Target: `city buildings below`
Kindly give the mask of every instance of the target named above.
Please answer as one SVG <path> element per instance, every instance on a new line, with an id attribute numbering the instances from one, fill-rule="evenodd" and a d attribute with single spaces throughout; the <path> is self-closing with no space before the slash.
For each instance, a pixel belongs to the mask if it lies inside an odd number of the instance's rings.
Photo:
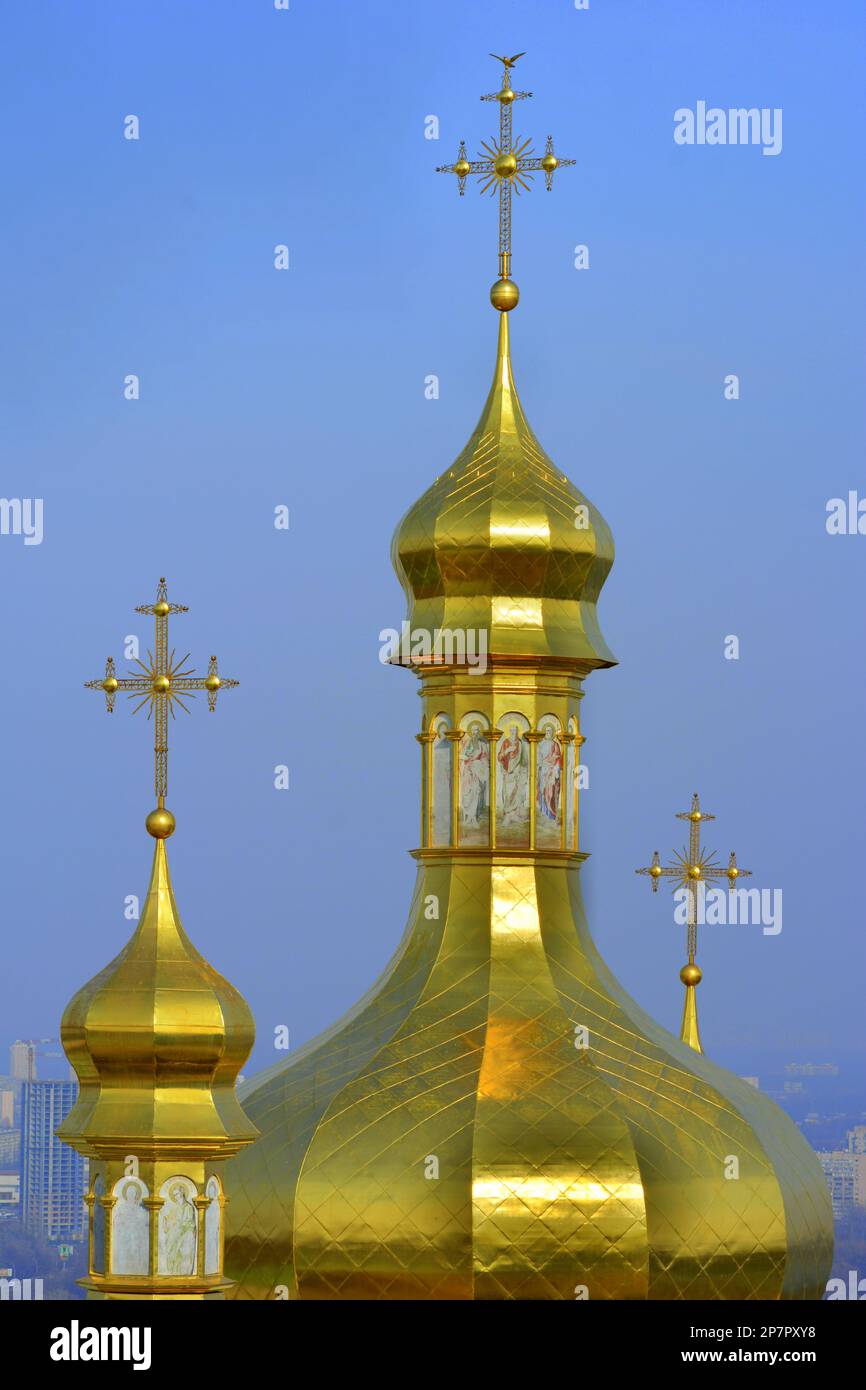
<path id="1" fill-rule="evenodd" d="M 37 1076 L 36 1066 L 37 1044 L 36 1040 L 16 1041 L 10 1046 L 10 1070 L 12 1078 L 18 1081 L 27 1082 L 36 1080 Z"/>
<path id="2" fill-rule="evenodd" d="M 796 1076 L 814 1077 L 821 1076 L 835 1077 L 839 1075 L 839 1067 L 833 1063 L 792 1063 L 785 1065 L 785 1070 L 789 1075 Z"/>
<path id="3" fill-rule="evenodd" d="M 0 1173 L 0 1218 L 17 1213 L 20 1199 L 20 1175 L 16 1173 Z"/>
<path id="4" fill-rule="evenodd" d="M 0 1174 L 19 1173 L 20 1165 L 21 1134 L 19 1129 L 0 1130 Z"/>
<path id="5" fill-rule="evenodd" d="M 847 1135 L 849 1152 L 862 1155 L 866 1153 L 866 1125 L 856 1125 Z"/>
<path id="6" fill-rule="evenodd" d="M 74 1081 L 36 1081 L 22 1083 L 22 1120 L 20 1170 L 20 1212 L 23 1226 L 51 1240 L 67 1237 L 72 1240 L 83 1239 L 85 1231 L 84 1195 L 86 1180 L 85 1160 L 67 1145 L 56 1138 L 56 1130 L 75 1104 L 78 1088 Z"/>
<path id="7" fill-rule="evenodd" d="M 834 1214 L 837 1218 L 857 1207 L 866 1207 L 866 1126 L 860 1125 L 849 1131 L 847 1135 L 847 1148 L 833 1151 L 819 1151 L 818 1155 L 830 1190 Z"/>
<path id="8" fill-rule="evenodd" d="M 14 1128 L 15 1120 L 15 1102 L 18 1085 L 12 1078 L 0 1078 L 0 1133 L 6 1130 Z"/>

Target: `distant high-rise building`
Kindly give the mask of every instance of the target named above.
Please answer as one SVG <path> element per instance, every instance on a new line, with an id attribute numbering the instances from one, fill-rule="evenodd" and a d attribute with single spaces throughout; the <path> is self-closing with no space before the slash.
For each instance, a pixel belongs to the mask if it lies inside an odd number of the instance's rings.
<path id="1" fill-rule="evenodd" d="M 0 1174 L 19 1173 L 20 1167 L 20 1145 L 21 1135 L 19 1129 L 0 1129 Z"/>
<path id="2" fill-rule="evenodd" d="M 0 1130 L 14 1128 L 15 1094 L 15 1089 L 11 1086 L 0 1085 Z"/>
<path id="3" fill-rule="evenodd" d="M 812 1077 L 823 1076 L 839 1076 L 839 1066 L 831 1063 L 809 1063 L 790 1063 L 785 1066 L 786 1072 L 791 1075 Z"/>
<path id="4" fill-rule="evenodd" d="M 866 1154 L 866 1125 L 860 1125 L 855 1127 L 847 1133 L 848 1148 L 849 1152 L 861 1155 Z"/>
<path id="5" fill-rule="evenodd" d="M 26 1227 L 51 1239 L 62 1237 L 83 1238 L 85 1231 L 85 1163 L 82 1157 L 55 1137 L 55 1131 L 76 1103 L 78 1087 L 73 1081 L 26 1081 L 22 1086 L 22 1134 L 20 1168 L 21 1218 Z"/>
<path id="6" fill-rule="evenodd" d="M 20 1178 L 18 1173 L 0 1173 L 0 1214 L 14 1214 L 19 1204 L 20 1196 Z"/>
<path id="7" fill-rule="evenodd" d="M 861 1152 L 850 1147 L 855 1130 L 848 1134 L 849 1149 L 829 1152 L 819 1152 L 818 1156 L 829 1187 L 834 1214 L 838 1217 L 856 1206 L 866 1206 L 866 1150 Z"/>
<path id="8" fill-rule="evenodd" d="M 36 1080 L 36 1059 L 37 1051 L 35 1042 L 18 1040 L 10 1046 L 10 1069 L 12 1077 L 18 1081 L 27 1082 Z"/>

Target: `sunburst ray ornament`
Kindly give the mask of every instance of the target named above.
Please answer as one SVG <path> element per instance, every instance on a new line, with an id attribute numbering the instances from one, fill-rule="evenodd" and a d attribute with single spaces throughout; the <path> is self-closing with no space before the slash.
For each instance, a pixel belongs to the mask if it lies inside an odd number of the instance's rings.
<path id="1" fill-rule="evenodd" d="M 147 706 L 147 718 L 154 723 L 154 784 L 157 806 L 146 820 L 148 830 L 156 839 L 168 838 L 175 828 L 175 818 L 165 805 L 168 777 L 168 718 L 175 718 L 175 704 L 188 713 L 187 699 L 195 699 L 198 692 L 206 692 L 209 712 L 215 711 L 218 691 L 237 687 L 239 681 L 220 676 L 216 656 L 210 658 L 207 676 L 195 676 L 193 667 L 187 665 L 190 653 L 176 660 L 176 649 L 168 650 L 168 620 L 171 614 L 187 613 L 188 607 L 168 602 L 165 577 L 159 579 L 155 603 L 137 606 L 135 612 L 153 616 L 155 620 L 154 652 L 148 651 L 148 661 L 135 660 L 142 673 L 126 677 L 117 677 L 114 659 L 108 656 L 103 678 L 86 682 L 84 687 L 104 692 L 108 713 L 113 712 L 117 693 L 122 690 L 134 703 L 133 714 Z"/>
<path id="2" fill-rule="evenodd" d="M 491 303 L 499 310 L 505 312 L 515 307 L 519 298 L 518 286 L 511 278 L 511 215 L 512 195 L 531 190 L 535 172 L 544 172 L 546 189 L 551 190 L 556 168 L 575 165 L 576 160 L 559 158 L 554 151 L 553 137 L 548 135 L 544 156 L 534 155 L 531 139 L 514 139 L 512 129 L 512 109 L 514 102 L 530 98 L 531 92 L 514 90 L 511 85 L 511 69 L 523 53 L 511 57 L 491 56 L 503 64 L 502 84 L 498 91 L 481 96 L 482 101 L 498 101 L 500 113 L 499 138 L 483 142 L 477 160 L 468 160 L 465 141 L 460 141 L 457 160 L 451 165 L 439 166 L 436 172 L 449 172 L 457 177 L 459 195 L 464 196 L 467 177 L 477 174 L 480 193 L 499 196 L 499 277 L 490 290 Z"/>
<path id="3" fill-rule="evenodd" d="M 697 947 L 697 899 L 699 885 L 727 878 L 729 889 L 733 890 L 739 877 L 751 876 L 751 871 L 738 868 L 735 853 L 731 850 L 727 867 L 718 863 L 715 853 L 703 850 L 699 842 L 702 823 L 716 819 L 714 815 L 701 810 L 698 793 L 695 792 L 689 812 L 676 813 L 677 818 L 690 822 L 689 846 L 674 854 L 674 863 L 667 866 L 661 865 L 658 851 L 654 851 L 650 866 L 637 869 L 636 873 L 650 876 L 653 892 L 657 891 L 661 877 L 673 879 L 672 889 L 684 888 L 688 890 L 687 941 L 688 960 L 679 973 L 685 989 L 685 1000 L 680 1034 L 681 1040 L 698 1052 L 703 1052 L 698 1027 L 695 990 L 702 978 L 702 973 L 695 960 Z"/>

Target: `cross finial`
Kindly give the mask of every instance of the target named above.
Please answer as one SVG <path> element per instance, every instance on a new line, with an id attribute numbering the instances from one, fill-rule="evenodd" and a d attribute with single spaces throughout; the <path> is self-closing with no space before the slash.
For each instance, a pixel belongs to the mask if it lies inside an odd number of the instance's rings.
<path id="1" fill-rule="evenodd" d="M 214 711 L 219 690 L 237 687 L 238 681 L 219 676 L 216 656 L 211 656 L 207 676 L 195 677 L 193 668 L 186 665 L 189 653 L 177 661 L 174 649 L 168 650 L 168 620 L 170 615 L 188 612 L 187 606 L 168 602 L 166 580 L 160 577 L 155 602 L 136 607 L 136 612 L 155 616 L 155 651 L 148 650 L 148 663 L 135 658 L 142 674 L 118 678 L 113 657 L 107 657 L 104 678 L 85 682 L 85 688 L 104 691 L 108 713 L 112 713 L 118 691 L 126 692 L 129 699 L 136 701 L 133 714 L 148 705 L 148 719 L 154 722 L 154 783 L 157 806 L 146 819 L 147 830 L 157 839 L 166 839 L 175 829 L 175 817 L 165 806 L 168 776 L 168 717 L 175 718 L 175 704 L 190 712 L 185 700 L 194 698 L 199 691 L 206 692 L 209 710 Z"/>
<path id="2" fill-rule="evenodd" d="M 500 90 L 480 97 L 485 102 L 498 101 L 500 116 L 499 138 L 482 142 L 482 151 L 476 160 L 467 159 L 465 140 L 460 142 L 455 164 L 437 167 L 437 172 L 451 172 L 457 177 L 459 195 L 464 195 L 467 176 L 477 174 L 481 193 L 499 194 L 499 277 L 491 289 L 491 301 L 498 310 L 506 312 L 516 306 L 519 298 L 518 287 L 511 278 L 511 216 L 512 194 L 531 189 L 534 172 L 544 172 L 547 191 L 551 191 L 554 172 L 559 167 L 575 165 L 576 160 L 559 158 L 554 152 L 553 137 L 548 135 L 544 156 L 534 156 L 530 139 L 515 141 L 512 134 L 512 109 L 514 102 L 532 97 L 532 92 L 514 90 L 511 85 L 511 70 L 523 52 L 509 57 L 491 56 L 504 65 Z"/>
<path id="3" fill-rule="evenodd" d="M 702 973 L 695 960 L 697 945 L 697 898 L 700 884 L 727 878 L 729 890 L 733 890 L 738 878 L 750 876 L 752 872 L 738 867 L 735 853 L 731 851 L 727 867 L 717 863 L 714 853 L 708 853 L 701 849 L 700 834 L 702 824 L 716 818 L 701 809 L 697 791 L 693 796 L 690 811 L 675 814 L 676 818 L 689 822 L 689 844 L 679 853 L 675 853 L 675 864 L 661 866 L 658 850 L 654 851 L 650 866 L 637 869 L 636 874 L 649 875 L 654 893 L 662 876 L 674 879 L 673 889 L 685 887 L 688 891 L 687 941 L 688 960 L 679 973 L 686 990 L 680 1038 L 696 1051 L 703 1052 L 697 1021 L 695 989 L 702 979 Z"/>

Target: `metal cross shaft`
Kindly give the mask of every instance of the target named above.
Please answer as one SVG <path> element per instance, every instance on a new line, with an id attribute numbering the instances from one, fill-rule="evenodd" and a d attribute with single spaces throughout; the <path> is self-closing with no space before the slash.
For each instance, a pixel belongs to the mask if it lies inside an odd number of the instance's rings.
<path id="1" fill-rule="evenodd" d="M 701 810 L 698 794 L 694 793 L 690 811 L 677 814 L 677 818 L 689 822 L 689 845 L 675 855 L 675 863 L 665 866 L 661 865 L 658 850 L 654 851 L 650 866 L 638 869 L 636 873 L 650 876 L 653 891 L 657 892 L 659 880 L 664 877 L 675 880 L 674 886 L 686 887 L 688 891 L 687 938 L 688 961 L 679 974 L 685 989 L 685 1000 L 680 1036 L 682 1041 L 702 1053 L 695 999 L 695 988 L 703 976 L 695 961 L 697 946 L 697 901 L 699 884 L 727 879 L 730 890 L 740 877 L 750 876 L 751 871 L 738 868 L 735 854 L 732 850 L 726 867 L 716 861 L 714 854 L 703 851 L 700 842 L 700 833 L 703 822 L 715 819 L 713 815 Z"/>
<path id="2" fill-rule="evenodd" d="M 718 863 L 714 853 L 706 853 L 701 849 L 700 834 L 702 823 L 716 819 L 714 815 L 701 810 L 698 793 L 694 793 L 690 811 L 676 814 L 677 818 L 689 822 L 689 846 L 680 853 L 675 853 L 676 863 L 666 866 L 661 866 L 658 851 L 654 851 L 652 862 L 649 867 L 637 869 L 636 873 L 650 876 L 653 892 L 657 891 L 659 881 L 662 877 L 675 879 L 675 886 L 687 887 L 689 891 L 688 910 L 688 949 L 689 963 L 693 965 L 696 952 L 697 908 L 697 893 L 699 884 L 726 879 L 732 889 L 739 877 L 751 876 L 751 871 L 738 868 L 735 853 L 731 850 L 727 867 Z"/>
<path id="3" fill-rule="evenodd" d="M 169 603 L 165 578 L 160 578 L 155 603 L 135 607 L 137 613 L 153 615 L 155 622 L 154 652 L 148 651 L 148 663 L 135 659 L 142 672 L 129 677 L 117 677 L 114 658 L 107 657 L 104 678 L 85 682 L 86 688 L 104 692 L 108 713 L 113 711 L 117 692 L 122 691 L 135 703 L 133 714 L 148 705 L 148 720 L 154 719 L 154 785 L 159 809 L 164 809 L 168 778 L 168 719 L 175 716 L 175 703 L 189 713 L 186 699 L 193 699 L 200 690 L 206 692 L 209 711 L 214 711 L 219 690 L 237 687 L 238 681 L 220 676 L 215 655 L 210 658 L 207 675 L 196 677 L 193 668 L 186 665 L 190 653 L 176 660 L 175 650 L 168 647 L 168 620 L 170 615 L 188 612 L 187 606 Z"/>
<path id="4" fill-rule="evenodd" d="M 511 263 L 511 230 L 512 194 L 531 189 L 534 173 L 544 172 L 547 190 L 551 191 L 554 172 L 559 167 L 575 165 L 574 159 L 562 159 L 555 155 L 552 136 L 548 136 L 544 156 L 534 156 L 530 139 L 514 141 L 512 127 L 512 110 L 514 102 L 531 97 L 533 93 L 513 90 L 509 72 L 522 53 L 510 58 L 497 58 L 503 65 L 502 85 L 498 91 L 481 97 L 482 101 L 499 102 L 500 122 L 499 138 L 482 142 L 483 155 L 474 161 L 467 158 L 465 141 L 460 142 L 457 159 L 454 164 L 437 167 L 437 172 L 450 172 L 457 177 L 459 195 L 464 195 L 467 176 L 477 175 L 481 193 L 499 194 L 499 277 L 501 281 L 510 281 Z M 501 302 L 494 301 L 496 307 L 504 309 L 514 307 L 500 296 Z"/>

